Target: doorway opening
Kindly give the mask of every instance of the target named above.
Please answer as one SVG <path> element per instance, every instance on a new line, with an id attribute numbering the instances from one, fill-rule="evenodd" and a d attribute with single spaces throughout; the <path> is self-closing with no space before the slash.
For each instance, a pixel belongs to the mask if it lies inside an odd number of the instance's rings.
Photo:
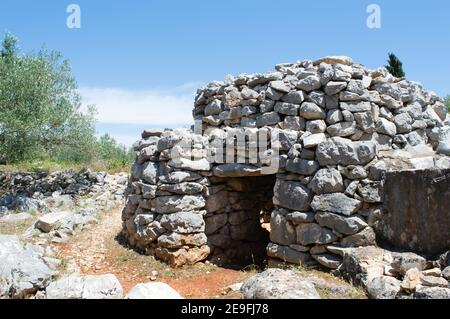
<path id="1" fill-rule="evenodd" d="M 217 205 L 217 201 L 222 200 L 224 204 L 220 210 L 212 213 L 208 210 L 207 204 L 208 215 L 205 219 L 206 223 L 206 231 L 208 238 L 208 243 L 212 250 L 210 261 L 221 266 L 236 269 L 242 269 L 250 267 L 262 267 L 266 264 L 267 254 L 266 249 L 269 242 L 270 232 L 270 216 L 273 209 L 273 191 L 276 180 L 276 175 L 235 178 L 212 178 L 213 187 L 222 188 L 219 192 L 212 196 L 209 202 Z"/>

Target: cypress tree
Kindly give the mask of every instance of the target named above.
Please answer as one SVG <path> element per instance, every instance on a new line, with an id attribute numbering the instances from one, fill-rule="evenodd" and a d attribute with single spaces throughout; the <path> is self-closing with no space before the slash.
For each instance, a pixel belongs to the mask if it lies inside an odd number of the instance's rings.
<path id="1" fill-rule="evenodd" d="M 389 72 L 394 76 L 400 78 L 401 78 L 405 77 L 405 73 L 403 69 L 403 63 L 397 58 L 395 54 L 391 53 L 389 55 L 388 64 L 386 67 Z"/>

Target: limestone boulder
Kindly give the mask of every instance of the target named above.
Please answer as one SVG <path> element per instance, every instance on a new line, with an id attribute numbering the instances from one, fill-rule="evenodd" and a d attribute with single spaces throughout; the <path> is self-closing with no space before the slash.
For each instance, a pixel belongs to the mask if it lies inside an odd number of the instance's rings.
<path id="1" fill-rule="evenodd" d="M 338 165 L 338 164 L 346 166 L 351 165 L 364 165 L 370 162 L 376 155 L 376 144 L 371 141 L 355 142 L 343 138 L 335 137 L 319 144 L 317 148 L 316 155 L 321 166 L 334 165 Z"/>
<path id="2" fill-rule="evenodd" d="M 277 269 L 270 269 L 266 271 L 248 279 L 242 285 L 241 291 L 246 299 L 321 299 L 313 284 L 300 277 L 292 271 Z"/>
<path id="3" fill-rule="evenodd" d="M 168 285 L 164 283 L 160 282 L 152 282 L 150 283 L 142 283 L 135 286 L 127 293 L 126 299 L 148 300 L 153 299 L 167 299 L 171 300 L 176 299 L 184 299 L 178 292 Z"/>
<path id="4" fill-rule="evenodd" d="M 316 195 L 311 202 L 311 206 L 314 211 L 319 212 L 317 211 L 329 212 L 339 214 L 346 216 L 350 216 L 357 212 L 362 206 L 362 202 L 356 199 L 351 198 L 342 193 L 333 193 L 331 194 Z"/>
<path id="5" fill-rule="evenodd" d="M 46 290 L 46 295 L 47 299 L 123 299 L 123 290 L 117 278 L 111 274 L 107 275 L 89 276 L 83 276 L 73 275 L 66 277 L 64 277 L 50 284 Z"/>
<path id="6" fill-rule="evenodd" d="M 299 182 L 286 181 L 282 180 L 277 180 L 274 189 L 274 196 L 273 201 L 275 205 L 296 211 L 307 211 L 309 210 L 312 197 L 312 192 L 306 187 Z"/>

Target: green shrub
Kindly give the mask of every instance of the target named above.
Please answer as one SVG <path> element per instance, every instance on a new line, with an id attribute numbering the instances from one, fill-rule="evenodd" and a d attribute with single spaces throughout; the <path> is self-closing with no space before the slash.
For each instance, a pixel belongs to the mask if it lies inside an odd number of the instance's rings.
<path id="1" fill-rule="evenodd" d="M 63 59 L 59 53 L 42 49 L 36 54 L 21 54 L 17 39 L 8 33 L 4 38 L 0 54 L 0 164 L 10 164 L 24 168 L 29 171 L 50 171 L 60 168 L 88 166 L 96 166 L 103 167 L 107 170 L 118 170 L 130 165 L 134 156 L 133 152 L 120 145 L 110 135 L 105 135 L 97 139 L 95 135 L 95 117 L 96 111 L 94 106 L 89 106 L 86 112 L 81 112 L 81 97 L 78 92 L 77 84 L 71 73 L 68 61 Z"/>

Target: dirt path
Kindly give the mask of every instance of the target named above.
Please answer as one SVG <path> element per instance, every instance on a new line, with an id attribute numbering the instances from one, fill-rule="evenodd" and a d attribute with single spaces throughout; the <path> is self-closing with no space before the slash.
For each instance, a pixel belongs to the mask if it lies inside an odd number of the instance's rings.
<path id="1" fill-rule="evenodd" d="M 186 266 L 180 269 L 173 269 L 149 256 L 143 256 L 122 245 L 116 240 L 116 236 L 120 233 L 121 227 L 120 209 L 114 209 L 103 216 L 99 223 L 77 235 L 68 242 L 63 244 L 53 244 L 52 247 L 63 261 L 63 272 L 67 274 L 76 273 L 87 275 L 115 274 L 127 293 L 135 284 L 149 282 L 152 271 L 158 271 L 158 281 L 166 282 L 186 298 L 217 298 L 224 297 L 223 291 L 225 287 L 241 281 L 252 274 L 250 273 L 222 268 L 206 263 L 202 263 L 192 266 Z M 240 297 L 236 293 L 226 297 Z"/>

